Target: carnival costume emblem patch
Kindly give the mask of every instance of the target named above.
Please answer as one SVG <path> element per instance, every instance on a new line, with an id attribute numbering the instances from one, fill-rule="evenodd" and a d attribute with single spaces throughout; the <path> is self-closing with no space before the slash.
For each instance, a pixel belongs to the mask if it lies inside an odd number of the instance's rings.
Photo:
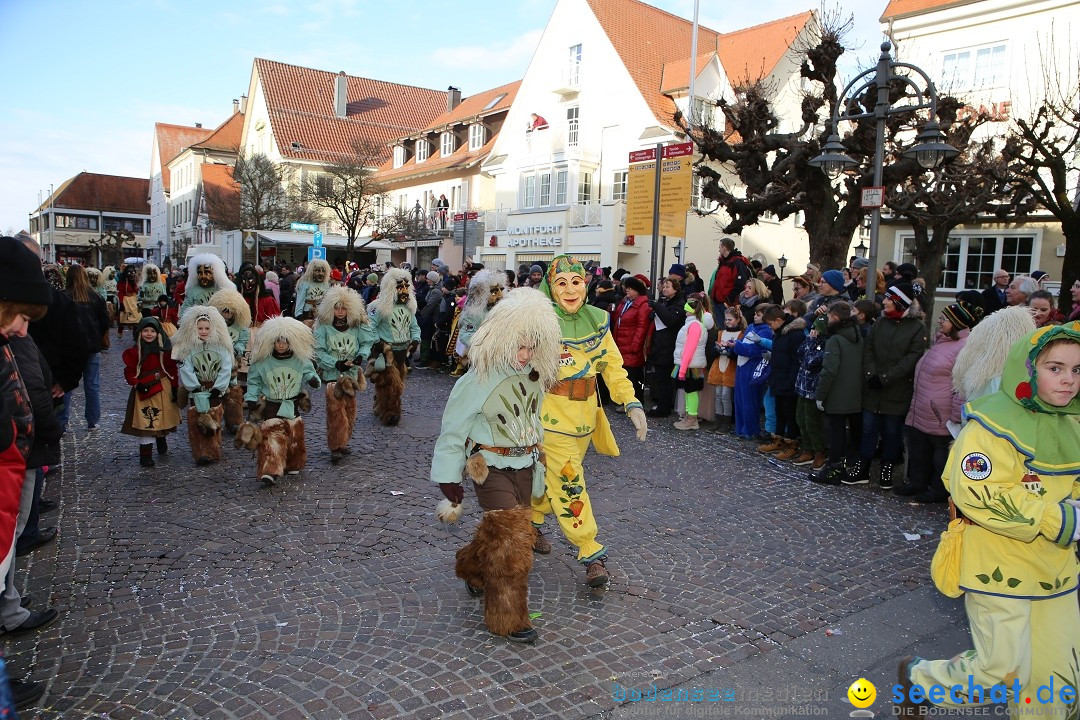
<path id="1" fill-rule="evenodd" d="M 992 466 L 990 460 L 985 454 L 977 452 L 972 452 L 965 456 L 962 461 L 962 471 L 965 477 L 971 480 L 980 481 L 985 479 L 991 474 Z"/>

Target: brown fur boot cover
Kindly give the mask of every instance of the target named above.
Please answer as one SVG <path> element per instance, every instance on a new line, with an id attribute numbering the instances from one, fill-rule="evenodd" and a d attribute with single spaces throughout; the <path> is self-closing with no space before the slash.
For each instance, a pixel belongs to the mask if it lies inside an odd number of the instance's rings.
<path id="1" fill-rule="evenodd" d="M 189 407 L 187 415 L 188 435 L 193 458 L 197 463 L 216 462 L 222 460 L 222 441 L 221 422 L 224 411 L 223 405 L 211 408 L 202 418 L 193 407 Z M 216 427 L 214 432 L 207 434 L 208 430 Z"/>
<path id="2" fill-rule="evenodd" d="M 476 555 L 482 569 L 485 613 L 485 623 L 492 634 L 501 635 L 532 627 L 528 615 L 528 577 L 533 561 L 532 547 L 536 536 L 531 521 L 532 513 L 531 508 L 518 508 L 490 511 L 485 514 L 478 527 L 472 544 L 476 545 Z"/>
<path id="3" fill-rule="evenodd" d="M 284 475 L 286 462 L 289 454 L 290 434 L 289 421 L 277 418 L 273 418 L 263 422 L 260 427 L 261 439 L 257 449 L 256 470 L 256 477 L 260 478 L 266 475 L 277 477 Z"/>
<path id="4" fill-rule="evenodd" d="M 242 387 L 238 386 L 230 386 L 224 398 L 224 414 L 225 424 L 228 430 L 234 433 L 237 427 L 243 423 L 243 392 Z"/>
<path id="5" fill-rule="evenodd" d="M 285 463 L 285 472 L 293 472 L 302 470 L 306 464 L 307 452 L 304 431 L 304 424 L 302 418 L 298 417 L 293 419 L 284 421 L 288 425 L 289 442 L 288 451 Z"/>
<path id="6" fill-rule="evenodd" d="M 356 398 L 345 393 L 339 399 L 337 391 L 339 383 L 333 382 L 327 384 L 326 397 L 326 434 L 328 446 L 331 451 L 343 449 L 347 447 L 353 431 L 356 419 Z"/>
<path id="7" fill-rule="evenodd" d="M 384 348 L 384 358 L 386 362 L 386 369 L 379 372 L 372 372 L 371 379 L 375 386 L 374 413 L 382 424 L 388 426 L 394 426 L 400 422 L 401 412 L 401 399 L 404 391 L 405 383 L 404 375 L 398 365 L 394 361 L 393 352 L 387 344 Z"/>
<path id="8" fill-rule="evenodd" d="M 234 440 L 234 445 L 237 449 L 242 448 L 252 451 L 256 450 L 262 441 L 262 434 L 260 429 L 257 424 L 250 422 L 244 422 L 238 428 Z"/>

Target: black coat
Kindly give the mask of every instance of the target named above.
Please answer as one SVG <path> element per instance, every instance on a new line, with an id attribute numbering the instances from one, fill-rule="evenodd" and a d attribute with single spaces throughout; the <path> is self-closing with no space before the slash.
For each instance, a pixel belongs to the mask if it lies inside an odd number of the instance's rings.
<path id="1" fill-rule="evenodd" d="M 982 291 L 982 298 L 981 300 L 985 315 L 988 315 L 1007 306 L 1007 301 L 1002 301 L 999 297 L 995 286 L 992 285 Z"/>
<path id="2" fill-rule="evenodd" d="M 768 384 L 775 396 L 795 396 L 795 387 L 799 366 L 798 350 L 804 341 L 806 324 L 803 318 L 794 318 L 788 317 L 780 328 L 774 332 L 771 355 L 771 368 Z"/>
<path id="3" fill-rule="evenodd" d="M 662 330 L 655 330 L 652 336 L 651 344 L 647 359 L 648 364 L 663 367 L 671 367 L 674 363 L 674 353 L 678 334 L 686 320 L 685 297 L 680 293 L 669 299 L 662 298 L 650 302 L 650 306 L 655 314 L 666 327 Z"/>
<path id="4" fill-rule="evenodd" d="M 99 353 L 102 348 L 102 336 L 110 329 L 111 323 L 106 303 L 96 292 L 90 291 L 90 301 L 82 303 L 75 302 L 79 317 L 79 321 L 87 340 L 89 354 Z"/>
<path id="5" fill-rule="evenodd" d="M 49 367 L 43 355 L 30 337 L 11 337 L 10 343 L 21 377 L 29 395 L 34 416 L 34 440 L 25 464 L 29 470 L 60 463 L 61 459 L 60 445 L 63 429 L 55 413 L 51 391 L 53 380 Z"/>
<path id="6" fill-rule="evenodd" d="M 90 353 L 88 342 L 79 320 L 79 315 L 74 301 L 64 293 L 53 288 L 51 301 L 45 318 L 29 323 L 29 333 L 48 363 L 53 382 L 59 384 L 65 393 L 77 389 Z"/>

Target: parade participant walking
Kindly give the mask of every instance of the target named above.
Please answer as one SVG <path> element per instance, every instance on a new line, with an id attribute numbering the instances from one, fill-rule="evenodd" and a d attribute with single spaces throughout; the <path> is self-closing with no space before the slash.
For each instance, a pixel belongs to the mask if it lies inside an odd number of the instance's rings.
<path id="1" fill-rule="evenodd" d="M 331 287 L 325 294 L 317 310 L 314 332 L 316 359 L 320 376 L 326 385 L 326 418 L 327 440 L 331 455 L 331 462 L 336 465 L 350 451 L 348 446 L 356 421 L 356 393 L 362 391 L 366 385 L 361 369 L 369 356 L 375 337 L 374 329 L 367 315 L 365 304 L 357 292 L 344 286 Z"/>
<path id="2" fill-rule="evenodd" d="M 1039 686 L 1076 687 L 1080 679 L 1080 610 L 1077 603 L 1077 579 L 1080 566 L 1076 553 L 1080 532 L 1080 423 L 1075 422 L 1080 413 L 1080 322 L 1036 329 L 1011 347 L 998 391 L 965 405 L 966 424 L 956 439 L 948 460 L 946 482 L 957 511 L 964 519 L 957 589 L 963 593 L 974 647 L 950 660 L 901 659 L 898 678 L 906 700 L 897 709 L 900 714 L 919 714 L 918 699 L 910 697 L 911 686 L 960 688 L 959 697 L 949 692 L 937 705 L 961 709 L 1003 700 L 989 697 L 991 687 L 1005 685 L 1011 715 L 1021 715 L 1038 693 L 1040 713 L 1048 717 L 1075 717 L 1076 694 L 1046 692 Z M 981 697 L 968 697 L 969 687 L 986 688 Z"/>
<path id="3" fill-rule="evenodd" d="M 471 542 L 456 552 L 455 572 L 472 596 L 484 596 L 485 623 L 491 632 L 514 642 L 532 643 L 538 636 L 527 615 L 528 575 L 531 567 L 535 534 L 531 522 L 531 497 L 544 495 L 544 468 L 541 451 L 544 392 L 557 381 L 560 340 L 560 325 L 548 297 L 534 289 L 523 288 L 510 294 L 494 308 L 473 338 L 470 370 L 456 383 L 446 403 L 441 432 L 435 446 L 430 476 L 450 503 L 460 506 L 464 496 L 462 476 L 470 481 L 484 515 Z"/>
<path id="4" fill-rule="evenodd" d="M 558 255 L 552 261 L 539 288 L 553 300 L 562 335 L 559 363 L 559 381 L 546 393 L 544 418 L 545 490 L 543 497 L 533 497 L 533 523 L 537 528 L 535 551 L 542 553 L 551 552 L 551 545 L 539 530 L 546 514 L 555 514 L 563 533 L 577 549 L 577 560 L 586 566 L 586 580 L 591 587 L 604 587 L 610 579 L 605 565 L 607 548 L 595 540 L 598 531 L 586 485 L 583 460 L 591 441 L 599 454 L 618 456 L 619 450 L 596 393 L 596 376 L 602 375 L 614 402 L 623 405 L 640 441 L 645 441 L 647 430 L 645 415 L 622 365 L 622 358 L 609 330 L 609 314 L 585 303 L 588 281 L 582 264 L 569 255 Z"/>
<path id="5" fill-rule="evenodd" d="M 216 309 L 208 305 L 188 306 L 172 339 L 172 358 L 178 361 L 179 379 L 186 396 L 178 405 L 183 408 L 189 398 L 192 404 L 187 413 L 188 435 L 192 455 L 197 465 L 205 465 L 222 460 L 223 399 L 228 391 L 232 373 L 234 351 L 225 321 Z"/>
<path id="6" fill-rule="evenodd" d="M 248 423 L 238 429 L 235 444 L 257 452 L 256 474 L 259 479 L 269 485 L 279 482 L 284 474 L 297 475 L 306 464 L 307 454 L 303 422 L 299 412 L 310 410 L 310 399 L 304 388 L 305 383 L 312 388 L 318 388 L 321 384 L 313 365 L 314 338 L 309 328 L 298 320 L 278 316 L 266 321 L 255 338 L 249 371 L 245 403 L 251 421 L 261 421 L 258 426 Z"/>
<path id="7" fill-rule="evenodd" d="M 253 327 L 257 329 L 267 320 L 280 314 L 280 309 L 271 292 L 265 288 L 262 276 L 251 262 L 241 264 L 237 277 L 237 286 L 248 306 L 253 322 Z"/>
<path id="8" fill-rule="evenodd" d="M 168 452 L 167 435 L 175 431 L 180 421 L 179 410 L 172 394 L 178 378 L 178 370 L 171 356 L 171 343 L 156 318 L 148 317 L 142 319 L 136 328 L 135 345 L 123 352 L 125 378 L 131 388 L 121 433 L 140 438 L 140 464 L 144 467 L 154 467 L 152 440 L 156 440 L 158 455 L 164 455 Z"/>
<path id="9" fill-rule="evenodd" d="M 457 322 L 457 337 L 454 350 L 456 354 L 467 365 L 468 352 L 473 337 L 480 327 L 489 313 L 502 298 L 504 291 L 504 275 L 496 270 L 482 269 L 470 280 L 465 302 Z"/>
<path id="10" fill-rule="evenodd" d="M 325 260 L 311 260 L 296 285 L 295 306 L 294 317 L 311 327 L 313 326 L 316 312 L 324 294 L 330 288 L 331 268 Z"/>
<path id="11" fill-rule="evenodd" d="M 193 256 L 190 260 L 188 266 L 184 300 L 180 306 L 178 314 L 182 317 L 187 308 L 196 305 L 209 305 L 211 299 L 216 292 L 225 289 L 235 289 L 234 283 L 229 279 L 225 265 L 222 259 L 216 255 L 208 253 Z"/>
<path id="12" fill-rule="evenodd" d="M 124 327 L 135 329 L 141 318 L 141 313 L 139 309 L 138 267 L 134 265 L 127 265 L 123 268 L 121 278 L 117 283 L 116 290 L 118 309 L 117 336 L 122 338 Z M 138 342 L 137 336 L 134 341 Z"/>
<path id="13" fill-rule="evenodd" d="M 401 416 L 401 399 L 404 391 L 407 372 L 406 362 L 419 345 L 420 329 L 416 319 L 416 300 L 409 273 L 402 269 L 390 268 L 383 277 L 378 298 L 367 308 L 377 336 L 372 348 L 373 365 L 370 376 L 375 386 L 375 401 L 374 410 L 381 423 L 388 426 L 397 425 Z"/>
<path id="14" fill-rule="evenodd" d="M 166 287 L 161 276 L 160 268 L 152 263 L 147 263 L 143 266 L 142 277 L 138 292 L 138 301 L 140 309 L 144 317 L 148 316 L 156 305 L 159 297 L 166 294 Z"/>
<path id="15" fill-rule="evenodd" d="M 251 319 L 250 308 L 241 294 L 233 289 L 227 288 L 218 291 L 210 298 L 209 305 L 218 310 L 225 322 L 233 351 L 233 363 L 230 384 L 224 400 L 224 418 L 226 429 L 231 433 L 235 433 L 238 427 L 243 421 L 243 394 L 246 384 L 248 369 L 248 349 L 250 345 L 250 329 Z"/>

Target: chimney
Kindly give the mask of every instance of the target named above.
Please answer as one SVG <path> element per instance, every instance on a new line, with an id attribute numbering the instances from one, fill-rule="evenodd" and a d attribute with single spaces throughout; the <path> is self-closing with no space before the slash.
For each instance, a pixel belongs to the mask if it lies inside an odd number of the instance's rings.
<path id="1" fill-rule="evenodd" d="M 346 117 L 347 99 L 347 77 L 345 71 L 340 71 L 335 80 L 334 104 L 336 117 L 342 118 Z"/>
<path id="2" fill-rule="evenodd" d="M 453 86 L 449 86 L 447 92 L 447 112 L 453 111 L 461 102 L 461 94 L 460 89 Z"/>
<path id="3" fill-rule="evenodd" d="M 241 113 L 246 113 L 247 101 L 248 99 L 246 95 L 242 95 L 240 99 L 240 103 L 239 108 Z"/>
<path id="4" fill-rule="evenodd" d="M 202 123 L 196 122 L 195 125 L 196 128 L 202 128 Z"/>
<path id="5" fill-rule="evenodd" d="M 233 99 L 232 101 L 233 109 L 233 113 L 234 115 L 238 113 L 239 111 L 240 103 L 238 99 Z"/>

